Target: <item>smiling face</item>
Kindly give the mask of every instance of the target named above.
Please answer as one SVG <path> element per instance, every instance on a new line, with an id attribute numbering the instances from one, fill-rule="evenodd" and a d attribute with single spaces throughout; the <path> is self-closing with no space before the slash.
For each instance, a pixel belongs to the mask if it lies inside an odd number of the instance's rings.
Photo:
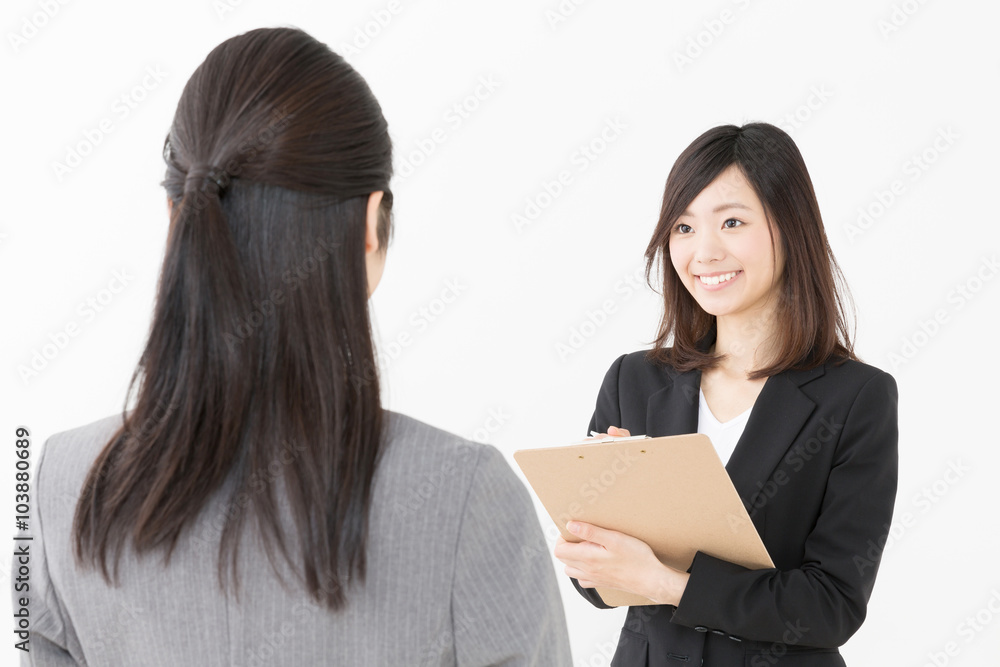
<path id="1" fill-rule="evenodd" d="M 764 316 L 777 301 L 777 292 L 784 263 L 780 243 L 775 243 L 779 256 L 775 259 L 769 227 L 762 204 L 738 167 L 733 165 L 725 170 L 694 199 L 674 224 L 669 237 L 669 252 L 672 264 L 681 281 L 703 310 L 718 317 L 743 316 Z"/>

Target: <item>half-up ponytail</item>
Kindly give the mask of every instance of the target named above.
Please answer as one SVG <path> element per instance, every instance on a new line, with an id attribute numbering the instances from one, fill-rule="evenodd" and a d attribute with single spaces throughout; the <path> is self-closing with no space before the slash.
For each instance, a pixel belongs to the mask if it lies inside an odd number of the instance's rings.
<path id="1" fill-rule="evenodd" d="M 302 31 L 284 28 L 254 30 L 216 47 L 187 83 L 163 150 L 167 171 L 163 183 L 171 204 L 170 230 L 148 339 L 128 392 L 136 404 L 90 470 L 76 511 L 74 527 L 77 560 L 98 567 L 109 584 L 108 551 L 114 551 L 114 580 L 123 547 L 130 543 L 138 553 L 164 548 L 168 561 L 185 526 L 195 518 L 213 494 L 225 489 L 227 508 L 218 543 L 218 578 L 224 591 L 226 555 L 238 595 L 237 547 L 248 517 L 260 531 L 269 555 L 277 547 L 313 598 L 336 610 L 344 604 L 350 576 L 364 576 L 371 483 L 381 453 L 384 426 L 375 353 L 368 314 L 364 243 L 368 194 L 383 190 L 379 237 L 387 243 L 391 229 L 391 145 L 380 107 L 363 79 L 341 58 Z M 283 504 L 289 506 L 294 525 L 288 528 L 281 521 Z"/>

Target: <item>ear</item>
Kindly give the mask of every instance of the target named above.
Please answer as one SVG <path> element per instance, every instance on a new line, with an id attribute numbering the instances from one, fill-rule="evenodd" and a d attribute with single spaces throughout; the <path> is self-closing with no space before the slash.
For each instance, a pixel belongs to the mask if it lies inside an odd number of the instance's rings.
<path id="1" fill-rule="evenodd" d="M 370 194 L 367 205 L 366 220 L 366 229 L 365 248 L 366 256 L 384 250 L 379 247 L 377 230 L 378 226 L 379 209 L 384 193 L 383 191 L 375 191 Z"/>

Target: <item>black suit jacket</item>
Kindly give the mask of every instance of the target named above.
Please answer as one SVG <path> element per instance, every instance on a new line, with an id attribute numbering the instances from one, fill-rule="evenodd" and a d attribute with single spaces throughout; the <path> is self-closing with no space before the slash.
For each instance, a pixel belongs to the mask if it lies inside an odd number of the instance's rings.
<path id="1" fill-rule="evenodd" d="M 698 551 L 689 571 L 691 576 L 679 605 L 629 607 L 612 667 L 664 665 L 823 667 L 845 664 L 838 650 L 863 622 L 892 516 L 897 483 L 897 388 L 891 375 L 855 360 L 804 371 L 783 372 L 767 379 L 726 468 L 776 567 L 755 572 Z M 682 372 L 648 361 L 644 350 L 619 357 L 606 374 L 589 429 L 604 432 L 612 425 L 655 437 L 697 432 L 701 372 Z M 583 589 L 574 578 L 574 587 L 595 606 L 609 609 L 594 589 Z"/>

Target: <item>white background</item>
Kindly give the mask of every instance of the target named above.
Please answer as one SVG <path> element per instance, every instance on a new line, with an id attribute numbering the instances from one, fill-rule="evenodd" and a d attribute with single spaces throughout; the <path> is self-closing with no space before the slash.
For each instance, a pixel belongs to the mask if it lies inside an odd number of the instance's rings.
<path id="1" fill-rule="evenodd" d="M 147 330 L 167 227 L 161 148 L 183 85 L 211 48 L 230 36 L 261 26 L 297 25 L 345 55 L 369 83 L 383 107 L 396 148 L 395 197 L 396 231 L 382 282 L 372 301 L 381 346 L 388 407 L 504 450 L 568 443 L 584 436 L 604 372 L 619 354 L 649 346 L 660 312 L 658 297 L 640 281 L 630 285 L 656 221 L 666 175 L 681 149 L 712 125 L 762 120 L 779 124 L 794 137 L 812 174 L 829 238 L 858 304 L 857 348 L 862 359 L 894 374 L 900 391 L 900 475 L 894 540 L 887 546 L 866 623 L 842 650 L 851 665 L 924 665 L 954 642 L 948 665 L 993 665 L 1000 650 L 1000 594 L 1000 524 L 995 503 L 998 298 L 997 159 L 997 4 L 980 2 L 856 0 L 820 4 L 773 0 L 694 2 L 565 2 L 514 0 L 492 3 L 413 0 L 341 3 L 204 0 L 148 3 L 101 0 L 56 4 L 47 17 L 39 0 L 6 0 L 3 12 L 3 215 L 0 219 L 0 269 L 3 273 L 2 460 L 0 517 L 13 517 L 13 439 L 18 424 L 32 428 L 36 455 L 47 436 L 119 411 Z M 607 665 L 625 611 L 597 611 L 576 594 L 556 561 L 577 665 Z M 113 128 L 61 178 L 55 167 L 106 120 Z M 566 169 L 570 184 L 548 199 L 545 186 Z M 129 276 L 124 290 L 105 293 L 117 271 Z M 451 303 L 438 302 L 450 282 L 460 287 Z M 0 578 L 9 578 L 9 550 L 3 550 Z M 551 545 L 556 529 L 538 506 Z M 595 160 L 582 159 L 581 147 L 593 143 Z M 100 312 L 90 312 L 87 299 L 105 299 Z M 79 333 L 56 345 L 70 323 Z M 874 212 L 860 226 L 859 208 Z M 980 631 L 967 622 L 979 612 Z"/>

